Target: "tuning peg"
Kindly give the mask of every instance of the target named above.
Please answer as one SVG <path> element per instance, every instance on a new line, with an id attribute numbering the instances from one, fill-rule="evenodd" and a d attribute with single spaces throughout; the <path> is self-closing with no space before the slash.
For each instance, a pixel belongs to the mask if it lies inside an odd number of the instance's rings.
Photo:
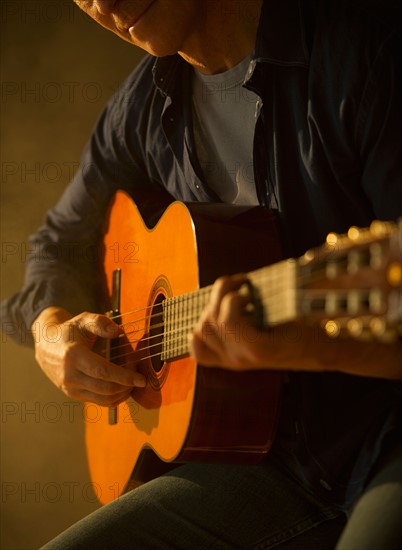
<path id="1" fill-rule="evenodd" d="M 308 249 L 300 259 L 299 261 L 302 266 L 306 265 L 313 261 L 315 258 L 315 254 L 314 249 Z"/>
<path id="2" fill-rule="evenodd" d="M 352 336 L 356 338 L 358 338 L 362 335 L 364 326 L 361 320 L 362 319 L 350 319 L 347 323 L 346 325 L 347 329 Z"/>
<path id="3" fill-rule="evenodd" d="M 364 324 L 360 318 L 346 320 L 341 318 L 336 320 L 331 319 L 331 320 L 324 321 L 322 325 L 328 337 L 334 339 L 340 336 L 345 330 L 353 339 L 366 340 L 372 338 L 372 334 L 368 327 Z"/>
<path id="4" fill-rule="evenodd" d="M 397 262 L 392 262 L 389 266 L 387 270 L 387 278 L 388 282 L 391 286 L 396 287 L 400 286 L 402 283 L 402 267 L 401 263 Z"/>
<path id="5" fill-rule="evenodd" d="M 375 337 L 379 340 L 383 342 L 390 342 L 394 341 L 397 335 L 395 330 L 392 330 L 387 324 L 386 320 L 381 317 L 373 317 L 369 323 L 369 327 Z"/>
<path id="6" fill-rule="evenodd" d="M 367 321 L 361 318 L 349 319 L 346 324 L 346 328 L 351 336 L 356 339 L 365 341 L 369 340 L 373 338 L 373 334 L 371 330 Z"/>
<path id="7" fill-rule="evenodd" d="M 333 320 L 326 320 L 328 321 L 324 321 L 322 326 L 326 333 L 328 337 L 332 338 L 336 338 L 340 335 L 341 329 L 342 328 L 340 322 Z"/>
<path id="8" fill-rule="evenodd" d="M 358 240 L 361 236 L 361 231 L 358 227 L 354 226 L 353 226 L 349 228 L 347 235 L 350 240 L 354 241 Z"/>
<path id="9" fill-rule="evenodd" d="M 364 318 L 356 318 L 352 319 L 340 318 L 336 320 L 329 320 L 323 321 L 321 325 L 329 338 L 333 339 L 337 338 L 341 335 L 345 335 L 348 333 L 352 338 L 364 341 L 375 339 L 385 343 L 393 342 L 398 336 L 398 328 L 389 326 L 383 317 L 374 317 L 370 318 L 366 317 Z"/>
<path id="10" fill-rule="evenodd" d="M 383 236 L 389 233 L 393 226 L 393 223 L 378 220 L 374 220 L 371 224 L 370 227 L 370 231 L 374 236 L 379 237 Z"/>
<path id="11" fill-rule="evenodd" d="M 328 233 L 326 239 L 326 243 L 325 243 L 327 248 L 332 249 L 339 243 L 341 239 L 341 235 L 338 234 L 334 232 L 330 232 L 332 233 Z"/>

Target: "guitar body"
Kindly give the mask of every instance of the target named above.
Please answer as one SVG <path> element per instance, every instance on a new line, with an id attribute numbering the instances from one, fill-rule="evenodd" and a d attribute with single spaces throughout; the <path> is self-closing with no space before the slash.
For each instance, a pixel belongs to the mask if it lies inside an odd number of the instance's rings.
<path id="1" fill-rule="evenodd" d="M 148 378 L 147 388 L 134 390 L 133 398 L 118 406 L 115 421 L 111 423 L 109 409 L 88 403 L 85 407 L 86 443 L 91 478 L 99 500 L 103 503 L 111 501 L 129 488 L 157 476 L 181 462 L 219 462 L 256 463 L 264 458 L 272 445 L 278 414 L 281 378 L 277 372 L 257 371 L 238 373 L 216 368 L 203 368 L 187 355 L 163 362 L 156 353 L 154 357 L 139 361 L 139 368 Z M 131 356 L 143 357 L 143 341 L 158 342 L 159 332 L 153 334 L 149 318 L 160 314 L 161 301 L 195 291 L 213 282 L 218 276 L 257 268 L 281 260 L 281 253 L 275 221 L 263 209 L 215 205 L 185 205 L 177 202 L 170 205 L 153 228 L 147 226 L 134 203 L 126 194 L 118 192 L 112 204 L 104 240 L 104 268 L 108 292 L 112 295 L 112 278 L 116 269 L 121 269 L 120 301 L 121 323 L 126 333 Z"/>

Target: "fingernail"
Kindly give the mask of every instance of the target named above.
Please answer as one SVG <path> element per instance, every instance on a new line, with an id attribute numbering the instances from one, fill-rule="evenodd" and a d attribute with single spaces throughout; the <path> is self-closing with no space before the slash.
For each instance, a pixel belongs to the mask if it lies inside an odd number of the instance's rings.
<path id="1" fill-rule="evenodd" d="M 112 325 L 108 325 L 106 328 L 107 333 L 111 335 L 112 336 L 117 336 L 119 329 L 117 326 Z"/>

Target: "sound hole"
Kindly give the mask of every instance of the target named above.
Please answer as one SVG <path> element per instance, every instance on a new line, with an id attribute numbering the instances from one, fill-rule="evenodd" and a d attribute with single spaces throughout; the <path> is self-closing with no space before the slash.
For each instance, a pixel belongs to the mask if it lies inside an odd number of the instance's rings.
<path id="1" fill-rule="evenodd" d="M 162 349 L 162 345 L 164 330 L 163 310 L 162 303 L 166 298 L 163 294 L 158 294 L 152 308 L 152 313 L 149 333 L 150 337 L 150 354 L 152 367 L 155 373 L 159 373 L 163 366 L 163 362 L 161 359 Z"/>

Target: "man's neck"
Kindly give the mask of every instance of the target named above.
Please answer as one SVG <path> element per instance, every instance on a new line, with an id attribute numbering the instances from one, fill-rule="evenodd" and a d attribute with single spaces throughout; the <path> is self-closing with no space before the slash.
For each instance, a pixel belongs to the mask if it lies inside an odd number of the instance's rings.
<path id="1" fill-rule="evenodd" d="M 204 18 L 200 26 L 200 32 L 195 36 L 178 52 L 184 59 L 203 73 L 212 74 L 223 72 L 238 64 L 254 51 L 257 32 L 263 0 L 246 0 L 233 2 L 233 0 L 215 0 L 210 9 L 206 9 Z"/>

